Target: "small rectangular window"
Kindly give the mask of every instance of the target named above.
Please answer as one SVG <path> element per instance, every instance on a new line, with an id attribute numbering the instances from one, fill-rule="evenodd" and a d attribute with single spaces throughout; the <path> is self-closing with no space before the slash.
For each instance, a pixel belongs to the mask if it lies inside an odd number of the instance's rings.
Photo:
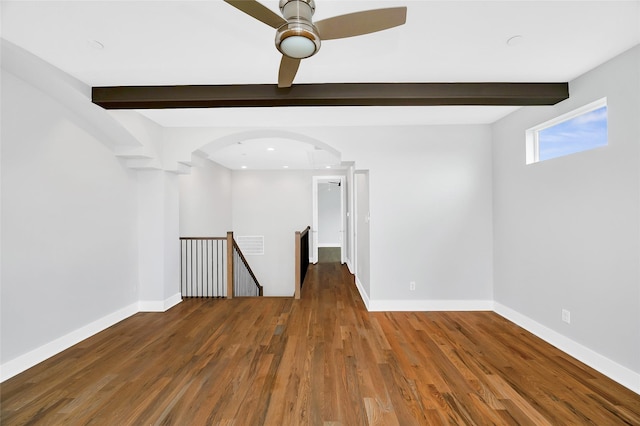
<path id="1" fill-rule="evenodd" d="M 526 137 L 527 148 L 526 163 L 530 164 L 576 153 L 608 145 L 607 112 L 606 99 L 602 99 L 527 130 Z"/>

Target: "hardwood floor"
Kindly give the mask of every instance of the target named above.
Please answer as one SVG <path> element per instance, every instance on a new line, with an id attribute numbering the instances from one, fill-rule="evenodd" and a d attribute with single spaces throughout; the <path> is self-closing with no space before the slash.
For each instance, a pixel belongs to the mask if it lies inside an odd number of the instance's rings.
<path id="1" fill-rule="evenodd" d="M 140 313 L 1 384 L 2 425 L 44 424 L 95 425 L 368 425 L 513 424 L 532 425 L 594 424 L 599 425 L 640 424 L 640 397 L 491 312 L 367 313 L 345 267 L 328 263 L 310 267 L 301 300 L 277 298 L 218 300 L 187 300 L 165 313 Z"/>

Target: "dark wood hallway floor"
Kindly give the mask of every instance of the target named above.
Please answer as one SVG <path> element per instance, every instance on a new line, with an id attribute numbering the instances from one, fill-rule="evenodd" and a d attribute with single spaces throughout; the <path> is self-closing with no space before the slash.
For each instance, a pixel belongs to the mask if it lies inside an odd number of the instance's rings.
<path id="1" fill-rule="evenodd" d="M 254 298 L 226 300 L 187 300 L 165 313 L 140 313 L 1 384 L 2 425 L 44 424 L 49 425 L 374 425 L 507 424 L 537 425 L 594 424 L 599 425 L 640 424 L 640 397 L 559 351 L 492 312 L 448 313 L 369 313 L 365 309 L 346 267 L 331 262 L 310 267 L 301 300 L 278 298 Z"/>

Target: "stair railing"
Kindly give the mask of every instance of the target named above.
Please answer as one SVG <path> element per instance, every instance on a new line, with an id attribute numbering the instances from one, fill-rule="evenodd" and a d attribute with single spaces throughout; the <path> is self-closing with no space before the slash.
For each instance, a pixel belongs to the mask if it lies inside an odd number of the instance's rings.
<path id="1" fill-rule="evenodd" d="M 225 282 L 227 278 L 227 270 L 225 266 L 225 253 L 224 246 L 226 241 L 225 237 L 181 237 L 181 261 L 180 268 L 182 297 L 196 297 L 215 298 L 226 297 Z"/>
<path id="2" fill-rule="evenodd" d="M 233 232 L 227 232 L 227 248 L 228 252 L 227 257 L 228 262 L 232 262 L 228 266 L 228 270 L 234 273 L 227 277 L 228 293 L 232 294 L 236 297 L 251 296 L 263 296 L 263 288 L 259 283 L 255 275 L 251 269 L 245 257 L 233 237 Z"/>
<path id="3" fill-rule="evenodd" d="M 233 237 L 233 232 L 228 232 L 226 237 L 180 237 L 181 251 L 180 274 L 181 293 L 183 298 L 229 298 L 247 296 L 263 296 L 263 288 L 258 281 Z"/>

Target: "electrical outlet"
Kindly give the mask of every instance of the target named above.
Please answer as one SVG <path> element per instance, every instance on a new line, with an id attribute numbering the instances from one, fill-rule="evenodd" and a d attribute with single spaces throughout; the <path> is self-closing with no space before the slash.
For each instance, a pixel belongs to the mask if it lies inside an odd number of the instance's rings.
<path id="1" fill-rule="evenodd" d="M 563 321 L 569 324 L 571 320 L 570 317 L 570 311 L 565 309 L 562 309 L 562 321 Z"/>
<path id="2" fill-rule="evenodd" d="M 416 285 L 415 281 L 411 281 L 409 284 L 409 287 L 411 291 L 415 291 L 416 287 Z"/>

